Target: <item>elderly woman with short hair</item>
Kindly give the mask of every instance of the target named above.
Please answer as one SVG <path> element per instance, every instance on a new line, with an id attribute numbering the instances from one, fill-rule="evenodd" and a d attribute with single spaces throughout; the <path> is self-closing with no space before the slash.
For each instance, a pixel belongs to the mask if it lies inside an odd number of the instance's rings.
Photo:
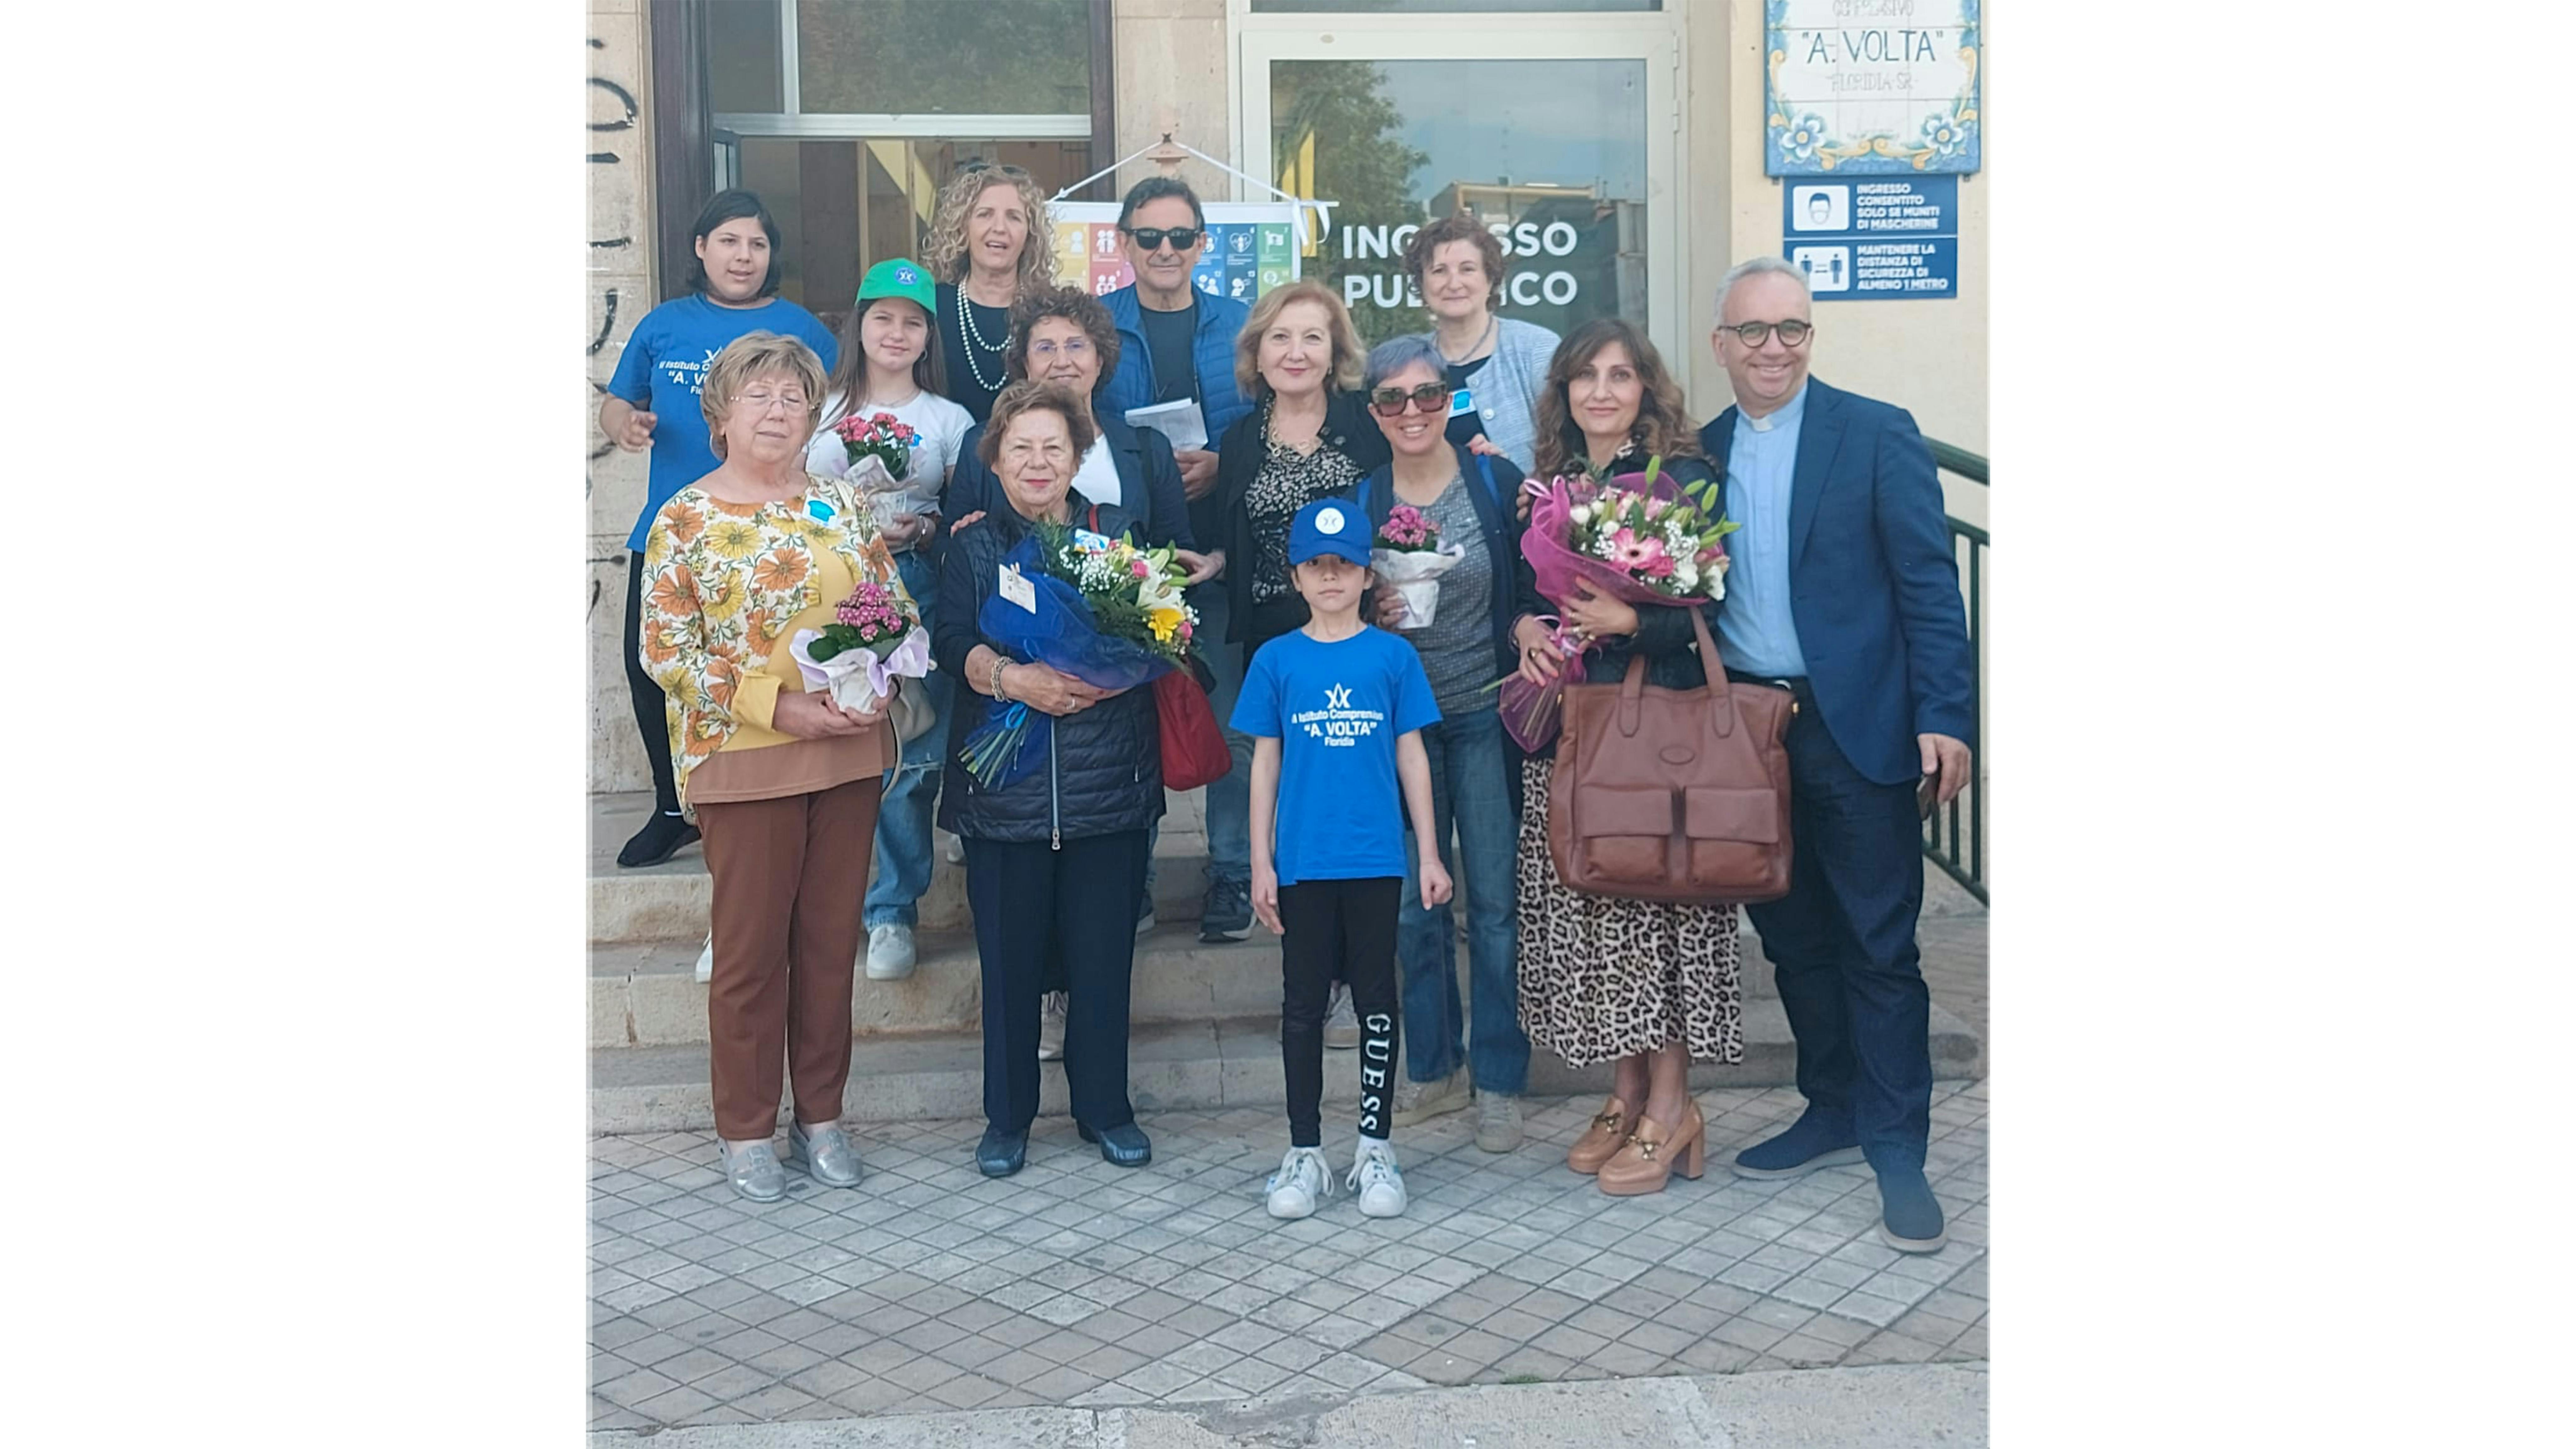
<path id="1" fill-rule="evenodd" d="M 1403 264 L 1435 325 L 1424 337 L 1434 346 L 1451 389 L 1468 393 L 1473 404 L 1448 421 L 1448 440 L 1463 445 L 1486 439 L 1482 447 L 1527 467 L 1536 449 L 1535 411 L 1559 336 L 1548 328 L 1498 316 L 1508 264 L 1499 243 L 1483 221 L 1461 213 L 1421 228 L 1406 245 Z"/>
<path id="2" fill-rule="evenodd" d="M 796 1105 L 788 1152 L 820 1184 L 851 1187 L 860 1179 L 859 1157 L 839 1123 L 850 1061 L 853 978 L 882 777 L 895 756 L 883 711 L 850 711 L 807 689 L 789 646 L 798 629 L 823 627 L 861 580 L 902 587 L 865 502 L 845 481 L 807 474 L 803 456 L 824 402 L 825 372 L 815 353 L 795 339 L 755 331 L 726 346 L 706 369 L 700 401 L 718 468 L 667 499 L 651 521 L 643 554 L 648 573 L 640 662 L 666 694 L 669 732 L 681 798 L 701 831 L 712 882 L 711 1078 L 722 1169 L 738 1194 L 758 1202 L 778 1201 L 787 1187 L 773 1144 L 784 1057 Z"/>
<path id="3" fill-rule="evenodd" d="M 1029 1130 L 1039 1107 L 1040 978 L 1051 953 L 1060 959 L 1071 992 L 1062 1053 L 1077 1129 L 1114 1166 L 1139 1167 L 1151 1159 L 1150 1141 L 1136 1124 L 1127 1089 L 1129 1007 L 1135 936 L 1128 906 L 1143 889 L 1150 831 L 1164 810 L 1157 714 L 1150 689 L 1106 691 L 1040 663 L 1017 661 L 983 635 L 979 615 L 1003 586 L 1003 558 L 1042 520 L 1132 538 L 1135 519 L 1119 504 L 1094 504 L 1074 483 L 1079 462 L 1097 435 L 1083 399 L 1059 386 L 1018 382 L 999 395 L 979 447 L 1004 492 L 1000 506 L 953 533 L 942 566 L 932 642 L 937 663 L 977 697 L 1022 705 L 1054 717 L 1044 763 L 1022 779 L 997 787 L 984 785 L 963 765 L 963 745 L 989 709 L 964 695 L 951 723 L 939 823 L 964 840 L 968 895 L 982 971 L 986 1132 L 976 1151 L 979 1169 L 989 1176 L 1007 1176 L 1025 1165 Z"/>

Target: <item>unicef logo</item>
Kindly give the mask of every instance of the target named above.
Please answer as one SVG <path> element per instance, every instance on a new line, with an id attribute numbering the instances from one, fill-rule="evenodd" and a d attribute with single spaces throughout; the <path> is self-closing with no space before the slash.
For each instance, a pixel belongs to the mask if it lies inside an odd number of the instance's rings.
<path id="1" fill-rule="evenodd" d="M 1340 509 L 1329 507 L 1320 511 L 1316 517 L 1316 525 L 1319 531 L 1328 535 L 1338 535 L 1344 527 L 1345 516 Z"/>

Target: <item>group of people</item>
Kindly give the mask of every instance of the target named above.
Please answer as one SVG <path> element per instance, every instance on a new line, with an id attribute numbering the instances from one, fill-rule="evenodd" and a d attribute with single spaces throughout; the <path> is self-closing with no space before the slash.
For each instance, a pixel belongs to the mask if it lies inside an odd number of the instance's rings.
<path id="1" fill-rule="evenodd" d="M 1700 428 L 1652 341 L 1616 317 L 1557 334 L 1498 314 L 1507 260 L 1483 222 L 1461 215 L 1421 227 L 1404 254 L 1432 326 L 1366 348 L 1332 288 L 1292 281 L 1245 305 L 1191 285 L 1207 236 L 1200 200 L 1179 180 L 1150 178 L 1127 193 L 1117 228 L 1136 281 L 1104 297 L 1056 283 L 1044 195 L 1015 167 L 967 169 L 943 190 L 925 258 L 871 266 L 839 336 L 777 293 L 777 227 L 749 192 L 719 194 L 696 223 L 692 293 L 640 321 L 600 411 L 609 438 L 653 451 L 628 600 L 629 677 L 656 779 L 656 810 L 619 859 L 647 865 L 702 836 L 713 884 L 710 1063 L 724 1170 L 739 1193 L 768 1202 L 786 1191 L 773 1139 L 783 1053 L 795 1107 L 786 1152 L 822 1184 L 855 1183 L 859 1156 L 840 1122 L 860 940 L 871 979 L 907 975 L 936 820 L 961 840 L 983 987 L 987 1175 L 1025 1165 L 1044 1058 L 1061 1057 L 1080 1136 L 1123 1167 L 1151 1161 L 1125 1085 L 1133 942 L 1153 923 L 1152 850 L 1165 796 L 1151 691 L 1102 689 L 996 646 L 977 626 L 1017 540 L 1047 520 L 1175 550 L 1232 765 L 1208 790 L 1202 941 L 1246 940 L 1255 919 L 1282 936 L 1282 1034 L 1291 1144 L 1265 1190 L 1274 1217 L 1312 1214 L 1336 1184 L 1319 1135 L 1324 1050 L 1358 1049 L 1362 1091 L 1348 1183 L 1368 1215 L 1405 1208 L 1391 1131 L 1472 1106 L 1480 1149 L 1514 1150 L 1533 1042 L 1577 1067 L 1613 1062 L 1613 1091 L 1566 1157 L 1610 1194 L 1645 1194 L 1704 1169 L 1708 1135 L 1686 1081 L 1690 1062 L 1741 1057 L 1737 910 L 1576 892 L 1560 879 L 1546 845 L 1549 751 L 1524 752 L 1502 727 L 1492 685 L 1505 675 L 1615 681 L 1641 656 L 1651 684 L 1692 689 L 1714 678 L 1791 691 L 1794 862 L 1789 896 L 1751 907 L 1798 1042 L 1799 1121 L 1734 1156 L 1737 1173 L 1772 1178 L 1863 1159 L 1876 1171 L 1892 1246 L 1937 1249 L 1944 1220 L 1923 1173 L 1929 1109 L 1928 996 L 1918 965 L 1919 807 L 1966 785 L 1972 724 L 1964 616 L 1931 455 L 1908 414 L 1809 377 L 1815 329 L 1804 273 L 1775 257 L 1740 264 L 1720 286 L 1711 343 L 1736 402 Z M 1543 599 L 1519 547 L 1529 477 L 1641 471 L 1651 459 L 1682 482 L 1717 482 L 1734 521 L 1724 599 L 1703 606 L 1722 659 L 1703 659 L 1688 615 L 1591 594 Z M 925 734 L 804 690 L 786 644 L 863 579 L 901 586 L 931 634 Z M 1459 552 L 1424 623 L 1370 573 L 1370 544 L 1397 505 L 1418 509 Z M 833 420 L 880 411 L 914 427 L 911 482 L 891 514 L 854 490 Z M 960 760 L 992 700 L 1052 716 L 1047 760 L 1023 779 L 987 787 Z M 1213 447 L 1178 447 L 1129 412 L 1194 401 Z M 1460 990 L 1452 887 L 1464 897 L 1467 981 Z M 1564 664 L 1557 629 L 1580 629 L 1593 648 Z"/>

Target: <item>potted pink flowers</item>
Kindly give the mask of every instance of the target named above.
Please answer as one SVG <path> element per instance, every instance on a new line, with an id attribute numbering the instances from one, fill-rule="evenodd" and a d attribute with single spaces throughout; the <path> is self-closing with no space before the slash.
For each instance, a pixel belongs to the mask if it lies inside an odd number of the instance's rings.
<path id="1" fill-rule="evenodd" d="M 932 666 L 927 631 L 920 627 L 917 609 L 895 585 L 866 579 L 835 607 L 835 622 L 819 630 L 799 630 L 790 644 L 792 653 L 811 690 L 830 690 L 835 703 L 847 708 L 870 712 L 895 695 L 894 677 L 925 677 Z"/>

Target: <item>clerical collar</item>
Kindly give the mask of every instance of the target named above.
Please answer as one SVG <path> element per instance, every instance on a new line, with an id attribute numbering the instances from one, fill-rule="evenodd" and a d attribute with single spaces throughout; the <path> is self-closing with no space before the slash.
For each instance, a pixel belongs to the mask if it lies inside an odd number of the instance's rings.
<path id="1" fill-rule="evenodd" d="M 1797 392 L 1782 406 L 1759 418 L 1743 413 L 1739 404 L 1739 418 L 1757 432 L 1770 432 L 1784 423 L 1794 422 L 1802 417 L 1807 383 L 1802 381 Z"/>

